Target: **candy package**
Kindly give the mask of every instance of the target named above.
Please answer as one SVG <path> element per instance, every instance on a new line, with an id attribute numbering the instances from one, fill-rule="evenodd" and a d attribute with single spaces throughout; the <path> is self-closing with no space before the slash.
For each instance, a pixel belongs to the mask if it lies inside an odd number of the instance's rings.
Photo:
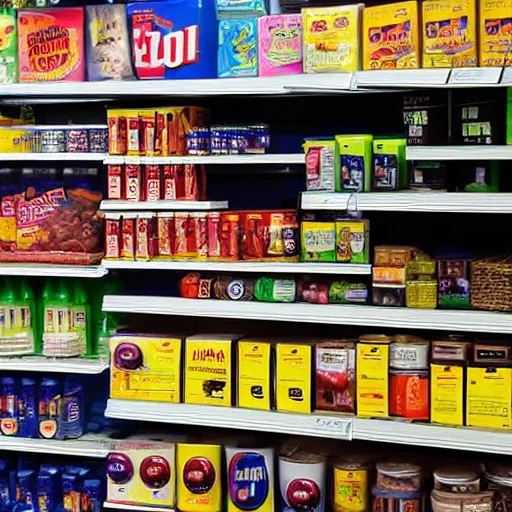
<path id="1" fill-rule="evenodd" d="M 84 35 L 83 31 L 84 19 L 84 10 L 80 7 L 67 8 L 36 10 L 22 9 L 18 11 L 19 82 L 76 81 L 84 81 L 85 75 Z"/>
<path id="2" fill-rule="evenodd" d="M 8 84 L 17 82 L 18 72 L 18 60 L 17 37 L 16 16 L 14 11 L 10 10 L 4 10 L 0 15 L 0 34 L 2 35 L 0 49 L 0 84 Z"/>
<path id="3" fill-rule="evenodd" d="M 218 78 L 235 77 L 244 77 L 257 76 L 258 70 L 257 46 L 258 44 L 257 23 L 257 19 L 241 19 L 237 20 L 224 20 L 219 23 L 218 64 Z"/>
<path id="4" fill-rule="evenodd" d="M 124 5 L 91 5 L 86 7 L 87 67 L 88 80 L 93 81 L 111 79 L 135 79 L 132 68 L 131 61 L 129 37 L 126 14 L 126 9 Z"/>

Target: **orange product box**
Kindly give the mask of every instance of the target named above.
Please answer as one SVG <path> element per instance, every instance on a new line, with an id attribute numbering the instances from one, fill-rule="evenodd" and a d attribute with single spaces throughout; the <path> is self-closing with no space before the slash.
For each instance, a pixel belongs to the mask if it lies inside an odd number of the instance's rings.
<path id="1" fill-rule="evenodd" d="M 427 370 L 404 371 L 400 370 L 392 370 L 390 373 L 390 402 L 389 411 L 391 415 L 414 420 L 429 420 L 429 379 Z"/>
<path id="2" fill-rule="evenodd" d="M 415 69 L 420 67 L 420 34 L 418 5 L 415 0 L 371 7 L 363 8 L 363 70 L 391 69 Z"/>

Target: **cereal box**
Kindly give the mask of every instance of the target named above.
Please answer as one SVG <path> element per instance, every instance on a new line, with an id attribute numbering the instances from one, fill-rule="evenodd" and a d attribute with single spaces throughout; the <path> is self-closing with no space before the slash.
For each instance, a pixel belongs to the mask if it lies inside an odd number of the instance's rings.
<path id="1" fill-rule="evenodd" d="M 17 83 L 18 70 L 17 49 L 17 37 L 16 16 L 14 11 L 4 10 L 0 16 L 0 84 Z"/>
<path id="2" fill-rule="evenodd" d="M 360 14 L 364 4 L 355 4 L 353 5 L 325 8 L 306 8 L 302 10 L 303 22 L 303 69 L 305 73 L 332 72 L 351 72 L 360 69 L 360 45 L 359 41 L 360 27 Z"/>
<path id="3" fill-rule="evenodd" d="M 422 4 L 423 56 L 423 68 L 470 67 L 477 66 L 476 27 L 476 0 L 425 0 Z"/>
<path id="4" fill-rule="evenodd" d="M 185 392 L 185 403 L 208 405 L 215 405 L 229 407 L 233 405 L 232 395 L 233 387 L 232 356 L 233 344 L 237 337 L 232 335 L 203 334 L 188 337 L 186 341 L 185 372 L 185 380 L 184 384 Z"/>
<path id="5" fill-rule="evenodd" d="M 302 73 L 302 19 L 300 14 L 289 14 L 287 15 L 264 16 L 258 19 L 258 60 L 259 76 L 268 76 Z"/>
<path id="6" fill-rule="evenodd" d="M 257 43 L 257 19 L 241 19 L 239 20 L 224 20 L 219 22 L 218 63 L 218 78 L 235 77 L 248 77 L 257 76 L 258 72 Z"/>
<path id="7" fill-rule="evenodd" d="M 363 70 L 388 69 L 408 69 L 420 67 L 420 57 L 418 6 L 416 0 L 397 3 L 363 8 Z"/>
<path id="8" fill-rule="evenodd" d="M 85 62 L 83 26 L 84 22 L 84 12 L 82 7 L 73 7 L 75 8 L 41 9 L 32 10 L 24 9 L 18 10 L 19 82 L 76 81 L 85 81 Z"/>
<path id="9" fill-rule="evenodd" d="M 512 66 L 512 0 L 503 0 L 499 1 L 491 0 L 480 0 L 479 20 L 480 26 L 479 34 L 480 52 L 480 65 L 486 67 Z"/>

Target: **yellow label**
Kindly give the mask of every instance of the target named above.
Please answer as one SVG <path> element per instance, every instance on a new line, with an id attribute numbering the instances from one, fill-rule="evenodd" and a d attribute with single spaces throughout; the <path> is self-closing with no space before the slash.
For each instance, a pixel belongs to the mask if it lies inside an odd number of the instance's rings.
<path id="1" fill-rule="evenodd" d="M 365 512 L 368 508 L 368 470 L 349 470 L 339 469 L 334 467 L 334 512 Z"/>
<path id="2" fill-rule="evenodd" d="M 270 410 L 271 406 L 270 394 L 271 382 L 270 367 L 271 369 L 271 344 L 263 342 L 243 341 L 238 342 L 238 406 L 256 409 Z"/>
<path id="3" fill-rule="evenodd" d="M 131 336 L 117 336 L 110 339 L 111 367 L 111 397 L 114 398 L 155 401 L 162 401 L 174 403 L 180 403 L 180 378 L 181 348 L 182 340 L 178 338 L 155 338 Z"/>
<path id="4" fill-rule="evenodd" d="M 304 46 L 303 50 L 304 68 L 304 73 L 329 72 L 351 72 L 360 69 L 359 37 L 360 27 L 360 4 L 351 6 L 328 8 L 306 8 L 302 10 L 303 16 L 303 34 Z"/>
<path id="5" fill-rule="evenodd" d="M 215 445 L 191 444 L 178 444 L 176 461 L 177 467 L 177 493 L 178 497 L 177 504 L 178 509 L 183 512 L 218 512 L 222 510 L 221 497 L 221 446 Z"/>
<path id="6" fill-rule="evenodd" d="M 185 403 L 232 407 L 232 380 L 231 367 L 232 363 L 231 350 L 232 340 L 215 341 L 201 340 L 187 341 L 185 372 Z"/>
<path id="7" fill-rule="evenodd" d="M 385 344 L 377 344 L 357 343 L 357 350 L 356 380 L 357 388 L 357 416 L 383 417 L 388 417 L 388 377 L 389 355 L 389 345 Z"/>
<path id="8" fill-rule="evenodd" d="M 312 347 L 306 344 L 278 343 L 276 346 L 276 405 L 278 411 L 310 413 L 311 411 L 312 391 L 311 387 Z"/>
<path id="9" fill-rule="evenodd" d="M 466 422 L 467 426 L 471 426 L 502 429 L 512 429 L 512 417 L 511 413 L 512 399 L 512 368 L 479 368 L 469 367 L 467 370 L 467 385 Z"/>
<path id="10" fill-rule="evenodd" d="M 484 67 L 491 67 L 512 66 L 512 0 L 480 0 L 480 10 L 479 14 L 480 26 L 479 34 L 480 38 L 479 42 L 480 48 L 480 65 Z"/>
<path id="11" fill-rule="evenodd" d="M 431 422 L 436 423 L 455 425 L 463 425 L 464 387 L 464 370 L 462 366 L 458 366 L 437 364 L 431 364 Z"/>
<path id="12" fill-rule="evenodd" d="M 424 0 L 422 4 L 423 46 L 423 68 L 430 68 L 471 67 L 477 66 L 476 23 L 476 5 L 475 0 Z"/>
<path id="13" fill-rule="evenodd" d="M 408 69 L 420 67 L 419 51 L 420 53 L 419 38 L 418 6 L 416 0 L 365 8 L 363 12 L 363 69 L 367 70 L 382 69 Z"/>

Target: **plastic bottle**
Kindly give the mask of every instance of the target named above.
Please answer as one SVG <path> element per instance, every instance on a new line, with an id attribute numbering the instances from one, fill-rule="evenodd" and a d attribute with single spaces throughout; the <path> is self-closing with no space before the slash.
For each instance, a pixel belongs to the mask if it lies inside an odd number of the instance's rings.
<path id="1" fill-rule="evenodd" d="M 17 475 L 17 504 L 13 507 L 13 512 L 37 511 L 36 474 L 33 469 L 24 469 L 22 470 L 18 470 Z"/>
<path id="2" fill-rule="evenodd" d="M 21 437 L 28 438 L 38 438 L 37 402 L 36 393 L 36 383 L 34 379 L 28 378 L 21 378 L 21 389 L 18 398 L 19 431 Z"/>
<path id="3" fill-rule="evenodd" d="M 83 411 L 83 389 L 82 385 L 73 379 L 68 377 L 65 381 L 64 392 L 62 406 L 61 424 L 60 427 L 61 437 L 65 439 L 75 439 L 81 437 L 85 431 L 84 427 L 85 423 Z"/>
<path id="4" fill-rule="evenodd" d="M 17 398 L 17 384 L 16 379 L 9 377 L 3 377 L 1 380 L 2 395 L 1 397 L 2 407 L 0 425 L 2 434 L 8 436 L 16 436 L 19 429 L 18 407 Z"/>
<path id="5" fill-rule="evenodd" d="M 101 512 L 103 504 L 103 500 L 102 483 L 100 479 L 88 479 L 84 481 L 82 496 L 82 503 L 85 503 L 86 505 L 85 509 L 89 512 Z"/>
<path id="6" fill-rule="evenodd" d="M 80 346 L 80 355 L 91 355 L 92 351 L 91 342 L 91 308 L 88 301 L 88 294 L 82 281 L 77 280 L 72 283 L 73 289 L 72 324 L 72 330 L 78 333 Z"/>
<path id="7" fill-rule="evenodd" d="M 43 378 L 40 386 L 38 404 L 38 414 L 39 436 L 46 439 L 58 437 L 59 431 L 60 415 L 62 399 L 59 380 L 51 378 Z"/>
<path id="8" fill-rule="evenodd" d="M 37 478 L 36 488 L 37 496 L 38 512 L 51 512 L 56 511 L 60 500 L 60 470 L 58 466 L 42 465 Z"/>

